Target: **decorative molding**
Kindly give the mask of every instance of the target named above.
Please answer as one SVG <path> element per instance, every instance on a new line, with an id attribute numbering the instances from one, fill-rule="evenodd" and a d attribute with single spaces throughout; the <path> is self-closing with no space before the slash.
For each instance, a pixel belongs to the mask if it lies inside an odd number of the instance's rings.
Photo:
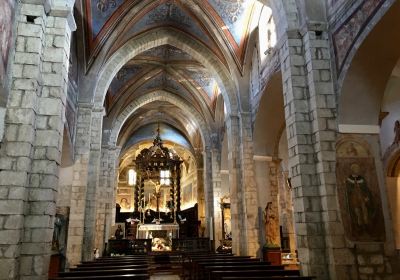
<path id="1" fill-rule="evenodd" d="M 270 162 L 274 160 L 274 157 L 270 156 L 264 156 L 258 155 L 254 155 L 253 158 L 254 161 L 261 161 Z"/>
<path id="2" fill-rule="evenodd" d="M 344 124 L 339 124 L 339 132 L 342 133 L 347 133 L 366 134 L 379 134 L 380 132 L 380 127 L 377 125 L 362 125 Z"/>

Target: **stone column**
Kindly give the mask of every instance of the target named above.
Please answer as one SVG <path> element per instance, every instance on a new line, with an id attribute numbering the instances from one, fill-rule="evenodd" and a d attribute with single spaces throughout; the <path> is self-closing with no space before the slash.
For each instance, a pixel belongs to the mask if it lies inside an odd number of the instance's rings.
<path id="1" fill-rule="evenodd" d="M 97 202 L 96 232 L 95 247 L 99 249 L 102 253 L 104 250 L 104 244 L 107 242 L 110 235 L 110 231 L 113 220 L 113 208 L 115 208 L 115 190 L 117 187 L 117 175 L 116 171 L 118 167 L 118 158 L 120 149 L 114 146 L 102 146 L 101 155 L 101 159 L 99 179 L 99 187 L 97 193 L 99 194 Z"/>
<path id="2" fill-rule="evenodd" d="M 242 241 L 247 240 L 243 226 L 241 222 L 243 220 L 241 213 L 243 213 L 242 203 L 241 180 L 239 166 L 239 136 L 238 138 L 239 130 L 239 118 L 236 116 L 229 116 L 226 120 L 227 133 L 226 135 L 228 142 L 228 160 L 229 178 L 230 190 L 231 212 L 232 243 L 232 253 L 240 255 L 247 255 L 247 243 Z"/>
<path id="3" fill-rule="evenodd" d="M 25 4 L 25 0 L 17 7 L 21 12 L 17 19 L 16 50 L 12 65 L 12 89 L 6 115 L 6 126 L 4 144 L 0 152 L 0 188 L 1 198 L 7 198 L 0 201 L 1 218 L 4 222 L 0 235 L 1 244 L 0 279 L 47 279 L 55 211 L 55 205 L 58 182 L 58 172 L 61 154 L 64 112 L 67 85 L 70 36 L 74 23 L 69 4 L 62 7 L 50 5 L 46 15 L 44 4 Z"/>
<path id="4" fill-rule="evenodd" d="M 297 30 L 289 31 L 280 51 L 288 144 L 289 152 L 289 173 L 294 192 L 295 219 L 298 251 L 304 274 L 316 276 L 320 279 L 348 279 L 353 271 L 350 264 L 355 262 L 353 255 L 345 247 L 343 229 L 337 207 L 335 185 L 335 149 L 336 125 L 335 112 L 336 108 L 335 95 L 333 89 L 328 35 L 325 29 L 314 30 L 308 29 L 302 32 Z M 325 28 L 322 23 L 318 28 Z"/>
<path id="5" fill-rule="evenodd" d="M 92 120 L 91 116 L 92 110 L 92 105 L 80 103 L 78 106 L 76 135 L 75 142 L 75 161 L 73 167 L 73 177 L 71 195 L 71 203 L 67 245 L 67 263 L 72 266 L 78 264 L 82 259 L 82 250 L 84 231 L 85 205 L 86 205 L 86 190 L 88 178 L 88 170 L 90 146 L 91 124 Z"/>
<path id="6" fill-rule="evenodd" d="M 91 114 L 90 144 L 90 149 L 88 167 L 88 176 L 86 194 L 84 225 L 83 253 L 81 258 L 85 261 L 91 260 L 93 256 L 93 251 L 95 243 L 96 231 L 96 208 L 97 200 L 99 195 L 98 190 L 100 163 L 101 153 L 102 131 L 102 125 L 104 113 L 104 108 L 93 108 Z"/>
<path id="7" fill-rule="evenodd" d="M 321 219 L 324 231 L 327 261 L 330 279 L 350 279 L 356 276 L 355 258 L 349 248 L 346 248 L 343 225 L 340 216 L 340 212 L 337 201 L 336 182 L 336 152 L 335 148 L 336 142 L 337 123 L 336 116 L 336 97 L 334 92 L 329 39 L 329 32 L 326 25 L 322 24 L 316 24 L 314 25 L 309 25 L 303 37 L 303 42 L 305 50 L 305 59 L 309 92 L 310 115 L 312 122 L 311 130 L 314 140 L 314 158 L 316 162 L 316 176 L 319 182 L 319 193 L 321 201 Z"/>
<path id="8" fill-rule="evenodd" d="M 228 142 L 229 180 L 231 188 L 230 196 L 231 200 L 232 232 L 232 249 L 234 253 L 242 255 L 249 255 L 256 256 L 260 245 L 259 241 L 257 189 L 255 181 L 252 142 L 251 119 L 249 113 L 241 113 L 240 117 L 236 116 L 230 116 L 226 119 Z"/>
<path id="9" fill-rule="evenodd" d="M 195 154 L 197 170 L 197 186 L 198 208 L 198 217 L 201 223 L 200 225 L 199 232 L 199 236 L 201 237 L 202 235 L 201 228 L 206 226 L 205 204 L 204 178 L 205 172 L 204 174 L 204 169 L 203 156 L 202 152 L 196 150 Z"/>
<path id="10" fill-rule="evenodd" d="M 288 177 L 287 171 L 283 171 L 278 177 L 279 193 L 279 211 L 281 219 L 281 224 L 286 228 L 289 240 L 289 245 L 291 253 L 295 253 L 296 247 L 297 249 L 296 242 L 296 237 L 294 227 L 294 218 L 293 205 L 292 190 L 286 181 Z"/>
<path id="11" fill-rule="evenodd" d="M 222 232 L 222 224 L 221 199 L 221 169 L 220 165 L 221 161 L 221 147 L 213 147 L 211 154 L 212 176 L 212 188 L 211 192 L 213 204 L 213 220 L 214 238 L 216 248 L 219 244 L 219 240 L 223 239 Z"/>
<path id="12" fill-rule="evenodd" d="M 204 179 L 204 190 L 205 222 L 204 226 L 205 230 L 204 236 L 212 239 L 214 238 L 212 226 L 213 212 L 213 208 L 212 185 L 212 162 L 211 147 L 206 146 L 203 153 L 204 161 L 204 172 L 202 175 Z"/>
<path id="13" fill-rule="evenodd" d="M 221 181 L 220 166 L 221 148 L 218 139 L 217 135 L 213 135 L 212 147 L 206 147 L 205 152 L 205 156 L 206 174 L 205 178 L 206 186 L 205 190 L 206 206 L 206 216 L 208 220 L 208 231 L 210 238 L 212 238 L 216 247 L 219 246 L 219 242 L 222 238 L 222 219 L 220 202 L 221 194 Z"/>

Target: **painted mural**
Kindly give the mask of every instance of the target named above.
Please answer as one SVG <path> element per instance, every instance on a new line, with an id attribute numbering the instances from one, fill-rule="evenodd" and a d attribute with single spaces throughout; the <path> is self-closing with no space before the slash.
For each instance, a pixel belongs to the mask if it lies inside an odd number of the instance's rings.
<path id="1" fill-rule="evenodd" d="M 14 0 L 2 0 L 0 3 L 0 84 L 3 84 L 7 70 L 7 64 L 11 45 L 12 41 L 12 32 L 14 17 Z"/>
<path id="2" fill-rule="evenodd" d="M 382 0 L 366 0 L 361 3 L 355 10 L 351 16 L 341 25 L 334 31 L 333 36 L 334 47 L 336 59 L 336 64 L 340 73 L 344 62 L 352 48 L 355 42 L 365 28 L 369 20 L 377 11 L 384 1 Z"/>
<path id="3" fill-rule="evenodd" d="M 370 154 L 367 147 L 354 140 L 341 141 L 337 148 L 337 161 L 336 172 L 338 188 L 338 194 L 341 214 L 346 235 L 349 240 L 357 242 L 372 241 L 385 241 L 385 229 L 379 188 L 374 159 Z"/>

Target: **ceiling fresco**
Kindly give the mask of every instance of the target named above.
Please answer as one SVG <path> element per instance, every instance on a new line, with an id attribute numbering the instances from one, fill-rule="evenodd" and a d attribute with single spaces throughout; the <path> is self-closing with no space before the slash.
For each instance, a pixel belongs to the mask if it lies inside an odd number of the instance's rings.
<path id="1" fill-rule="evenodd" d="M 157 133 L 158 125 L 157 123 L 153 123 L 141 127 L 132 133 L 132 135 L 128 141 L 124 145 L 122 149 L 122 154 L 127 149 L 132 146 L 136 144 L 144 141 L 153 140 Z M 188 149 L 192 149 L 190 142 L 184 135 L 184 134 L 174 127 L 160 122 L 159 126 L 161 139 L 164 141 L 169 141 L 180 145 Z"/>
<path id="2" fill-rule="evenodd" d="M 166 61 L 167 60 L 177 60 L 190 61 L 194 61 L 194 59 L 190 55 L 183 51 L 170 45 L 164 45 L 157 47 L 146 51 L 140 54 L 137 58 L 143 57 L 147 57 L 156 58 L 160 60 Z"/>
<path id="3" fill-rule="evenodd" d="M 203 18 L 191 9 L 191 1 L 175 0 L 160 0 L 158 1 L 148 1 L 144 9 L 132 16 L 129 22 L 120 33 L 108 53 L 110 54 L 131 38 L 147 30 L 162 26 L 169 26 L 188 34 L 196 40 L 201 42 L 218 56 L 222 62 L 227 63 L 217 42 L 216 37 L 205 24 Z M 247 41 L 250 23 L 255 0 L 197 0 L 201 9 L 219 31 L 228 47 L 238 67 L 242 71 L 245 48 Z M 83 22 L 86 28 L 86 65 L 88 69 L 106 41 L 118 24 L 134 6 L 141 2 L 134 0 L 88 0 L 83 2 L 83 9 L 85 16 Z"/>
<path id="4" fill-rule="evenodd" d="M 127 65 L 123 67 L 122 67 L 113 80 L 110 86 L 110 90 L 109 91 L 112 96 L 115 96 L 118 92 L 122 88 L 126 85 L 127 81 L 128 81 L 138 76 L 138 75 L 145 67 L 142 65 Z"/>
<path id="5" fill-rule="evenodd" d="M 173 91 L 179 94 L 197 106 L 196 95 L 200 95 L 209 106 L 211 112 L 215 107 L 215 102 L 220 90 L 215 80 L 209 72 L 201 64 L 196 61 L 187 53 L 179 49 L 169 45 L 164 45 L 145 51 L 127 63 L 117 74 L 113 79 L 110 86 L 107 97 L 107 108 L 111 108 L 116 103 L 119 98 L 136 93 L 143 93 L 158 89 L 163 89 Z"/>

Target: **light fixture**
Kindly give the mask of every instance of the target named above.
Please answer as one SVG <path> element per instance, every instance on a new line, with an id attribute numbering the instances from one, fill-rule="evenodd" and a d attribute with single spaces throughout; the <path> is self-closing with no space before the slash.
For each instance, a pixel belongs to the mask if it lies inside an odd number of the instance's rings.
<path id="1" fill-rule="evenodd" d="M 128 185 L 132 186 L 136 184 L 136 176 L 137 178 L 136 174 L 137 175 L 135 170 L 133 169 L 129 169 L 128 174 Z"/>

